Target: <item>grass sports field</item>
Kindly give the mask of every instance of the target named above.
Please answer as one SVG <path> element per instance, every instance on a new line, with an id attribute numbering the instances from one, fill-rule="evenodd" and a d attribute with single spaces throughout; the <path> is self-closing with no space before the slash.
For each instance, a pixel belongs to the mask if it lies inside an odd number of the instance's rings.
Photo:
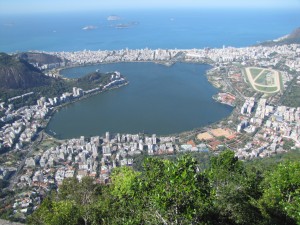
<path id="1" fill-rule="evenodd" d="M 249 67 L 245 68 L 246 75 L 252 87 L 255 91 L 260 92 L 267 94 L 273 94 L 278 92 L 281 91 L 281 84 L 280 86 L 281 80 L 281 76 L 279 72 L 275 70 L 262 68 L 254 67 Z"/>

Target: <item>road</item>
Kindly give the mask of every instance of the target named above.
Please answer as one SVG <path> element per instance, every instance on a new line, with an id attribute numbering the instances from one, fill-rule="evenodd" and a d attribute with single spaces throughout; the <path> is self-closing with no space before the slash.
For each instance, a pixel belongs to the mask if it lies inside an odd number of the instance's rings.
<path id="1" fill-rule="evenodd" d="M 231 82 L 228 78 L 229 72 L 227 67 L 226 69 L 226 73 L 223 74 L 223 79 L 226 84 L 233 92 L 233 94 L 237 95 L 235 96 L 243 100 L 244 98 L 245 100 L 245 97 L 240 91 L 235 88 L 234 87 Z"/>
<path id="2" fill-rule="evenodd" d="M 43 141 L 44 137 L 44 131 L 42 131 L 38 133 L 38 136 L 35 141 L 30 144 L 30 145 L 25 148 L 28 150 L 29 150 L 26 155 L 20 163 L 15 174 L 11 177 L 10 181 L 10 185 L 9 185 L 8 189 L 12 190 L 17 182 L 20 171 L 22 171 L 23 168 L 25 164 L 26 159 L 30 156 L 31 156 L 32 152 L 34 151 L 34 147 L 38 145 Z"/>

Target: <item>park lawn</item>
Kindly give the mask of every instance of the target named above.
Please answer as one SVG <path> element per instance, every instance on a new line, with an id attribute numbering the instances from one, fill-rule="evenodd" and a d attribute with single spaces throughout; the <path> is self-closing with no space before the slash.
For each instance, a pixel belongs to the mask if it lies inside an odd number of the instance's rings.
<path id="1" fill-rule="evenodd" d="M 36 145 L 35 151 L 41 151 L 43 152 L 49 149 L 50 148 L 59 146 L 61 143 L 55 139 L 46 138 L 46 139 L 41 142 L 37 147 Z"/>
<path id="2" fill-rule="evenodd" d="M 267 83 L 267 75 L 271 72 L 273 74 L 271 71 L 267 70 L 265 70 L 257 79 L 255 82 L 255 83 L 260 84 L 266 85 Z"/>
<path id="3" fill-rule="evenodd" d="M 255 80 L 255 79 L 263 69 L 254 68 L 250 68 L 249 70 L 253 79 Z"/>
<path id="4" fill-rule="evenodd" d="M 262 92 L 268 92 L 266 93 L 271 92 L 275 92 L 277 89 L 277 87 L 266 87 L 256 86 L 257 89 Z"/>
<path id="5" fill-rule="evenodd" d="M 300 107 L 300 86 L 298 85 L 293 85 L 290 91 L 286 93 L 283 99 L 283 103 L 285 106 L 294 107 Z"/>

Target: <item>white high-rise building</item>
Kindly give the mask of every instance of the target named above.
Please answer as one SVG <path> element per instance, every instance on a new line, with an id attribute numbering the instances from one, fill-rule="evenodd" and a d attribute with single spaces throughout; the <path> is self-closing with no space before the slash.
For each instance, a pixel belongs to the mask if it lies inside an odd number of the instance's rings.
<path id="1" fill-rule="evenodd" d="M 110 136 L 109 132 L 106 132 L 105 137 L 106 135 L 106 142 L 109 142 L 110 140 Z"/>
<path id="2" fill-rule="evenodd" d="M 157 143 L 156 134 L 153 134 L 152 137 L 152 143 L 155 145 Z"/>

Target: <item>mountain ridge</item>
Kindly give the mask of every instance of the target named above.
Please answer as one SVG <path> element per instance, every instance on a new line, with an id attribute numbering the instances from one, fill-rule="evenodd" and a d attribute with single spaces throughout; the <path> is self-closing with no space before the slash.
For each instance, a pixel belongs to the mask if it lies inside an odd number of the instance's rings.
<path id="1" fill-rule="evenodd" d="M 35 67 L 26 61 L 15 56 L 11 56 L 5 53 L 0 53 L 0 89 L 27 89 L 29 88 L 43 86 L 51 84 L 53 78 L 48 77 L 42 73 L 39 69 Z"/>
<path id="2" fill-rule="evenodd" d="M 268 46 L 282 45 L 289 44 L 300 44 L 300 27 L 298 27 L 289 34 L 274 40 L 268 41 L 263 42 L 257 45 Z"/>
<path id="3" fill-rule="evenodd" d="M 21 53 L 17 53 L 16 56 L 18 58 L 26 61 L 31 64 L 40 65 L 49 64 L 62 63 L 64 60 L 56 56 L 44 53 L 36 52 L 23 52 Z"/>

